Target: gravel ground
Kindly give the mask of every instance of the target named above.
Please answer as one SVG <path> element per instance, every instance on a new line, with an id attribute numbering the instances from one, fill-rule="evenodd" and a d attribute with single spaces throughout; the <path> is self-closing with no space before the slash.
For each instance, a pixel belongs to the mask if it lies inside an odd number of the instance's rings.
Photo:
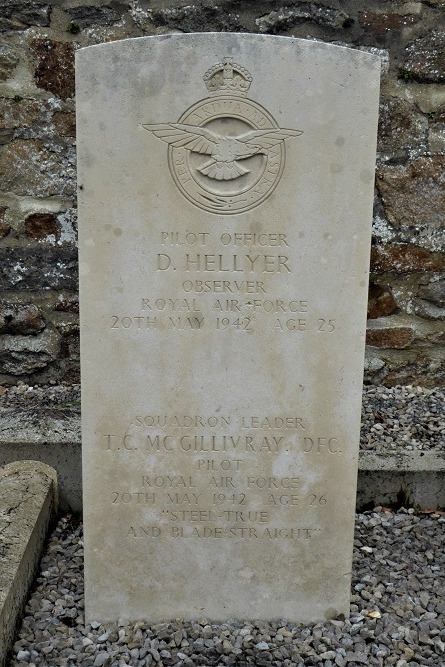
<path id="1" fill-rule="evenodd" d="M 42 385 L 30 386 L 24 383 L 20 383 L 10 387 L 0 387 L 0 411 L 3 409 L 32 409 L 75 407 L 80 411 L 80 385 Z"/>
<path id="2" fill-rule="evenodd" d="M 434 388 L 430 389 L 421 387 L 403 386 L 388 388 L 380 386 L 364 387 L 362 410 L 361 449 L 379 451 L 383 451 L 400 449 L 413 450 L 424 450 L 436 448 L 445 449 L 445 388 Z"/>
<path id="3" fill-rule="evenodd" d="M 430 388 L 403 386 L 389 388 L 381 386 L 365 386 L 363 392 L 361 442 L 361 450 L 390 451 L 399 449 L 414 450 L 441 449 L 445 448 L 445 388 Z M 14 409 L 42 410 L 52 408 L 64 408 L 71 411 L 80 411 L 80 385 L 39 386 L 31 387 L 25 384 L 19 384 L 8 389 L 0 387 L 0 418 L 3 410 Z"/>
<path id="4" fill-rule="evenodd" d="M 372 511 L 357 515 L 356 524 L 350 617 L 317 624 L 297 625 L 285 619 L 269 623 L 252 620 L 215 624 L 203 619 L 198 622 L 168 621 L 154 625 L 141 621 L 134 623 L 122 618 L 115 624 L 83 623 L 83 557 L 82 526 L 73 524 L 71 517 L 61 518 L 51 538 L 47 553 L 43 559 L 35 590 L 27 604 L 24 618 L 9 667 L 40 666 L 127 667 L 160 667 L 248 665 L 286 667 L 318 666 L 323 667 L 347 667 L 357 665 L 412 667 L 423 665 L 438 667 L 445 666 L 445 575 L 443 569 L 445 546 L 443 535 L 445 520 L 444 513 L 415 514 L 413 510 L 402 509 L 395 513 L 385 508 L 376 508 Z"/>

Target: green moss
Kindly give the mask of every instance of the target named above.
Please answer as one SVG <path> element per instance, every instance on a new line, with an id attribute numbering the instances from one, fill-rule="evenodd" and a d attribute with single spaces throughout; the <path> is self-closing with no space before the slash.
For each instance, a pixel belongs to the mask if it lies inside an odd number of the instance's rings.
<path id="1" fill-rule="evenodd" d="M 414 80 L 412 74 L 408 71 L 402 68 L 401 68 L 398 73 L 398 79 L 403 81 L 405 82 L 409 82 Z"/>
<path id="2" fill-rule="evenodd" d="M 404 487 L 402 485 L 397 493 L 396 507 L 398 509 L 402 507 L 407 508 L 413 507 L 413 502 L 410 496 L 409 491 Z"/>
<path id="3" fill-rule="evenodd" d="M 73 21 L 68 24 L 67 31 L 68 32 L 72 34 L 76 34 L 80 33 L 81 29 L 80 25 L 77 23 Z"/>
<path id="4" fill-rule="evenodd" d="M 60 405 L 61 408 L 72 407 L 79 406 L 81 405 L 81 401 L 79 400 L 75 400 L 73 401 L 67 402 Z"/>

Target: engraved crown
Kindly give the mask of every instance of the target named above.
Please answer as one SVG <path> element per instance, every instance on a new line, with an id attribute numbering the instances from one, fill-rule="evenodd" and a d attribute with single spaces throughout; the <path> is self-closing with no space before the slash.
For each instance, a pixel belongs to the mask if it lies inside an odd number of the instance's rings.
<path id="1" fill-rule="evenodd" d="M 246 96 L 252 81 L 252 77 L 247 69 L 233 62 L 231 57 L 226 57 L 223 62 L 217 64 L 212 67 L 204 74 L 203 79 L 207 88 L 211 94 L 225 95 L 234 94 L 241 96 Z"/>

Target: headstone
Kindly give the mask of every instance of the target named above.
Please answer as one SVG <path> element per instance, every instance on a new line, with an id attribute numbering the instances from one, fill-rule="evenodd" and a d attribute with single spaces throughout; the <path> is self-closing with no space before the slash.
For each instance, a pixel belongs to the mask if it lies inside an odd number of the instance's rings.
<path id="1" fill-rule="evenodd" d="M 357 468 L 377 110 L 379 60 L 371 54 L 317 42 L 278 37 L 221 33 L 140 38 L 88 47 L 77 52 L 77 86 L 80 216 L 81 330 L 86 606 L 88 619 L 245 618 L 316 620 L 348 613 Z"/>

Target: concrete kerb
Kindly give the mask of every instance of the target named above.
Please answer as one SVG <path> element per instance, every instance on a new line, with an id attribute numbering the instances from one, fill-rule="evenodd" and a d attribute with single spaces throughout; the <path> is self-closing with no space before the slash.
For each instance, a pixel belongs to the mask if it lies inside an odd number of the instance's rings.
<path id="1" fill-rule="evenodd" d="M 445 451 L 441 449 L 426 450 L 385 452 L 361 451 L 359 455 L 359 469 L 357 499 L 357 507 L 362 507 L 370 504 L 381 505 L 396 503 L 423 509 L 436 509 L 445 507 Z"/>
<path id="2" fill-rule="evenodd" d="M 17 625 L 20 620 L 26 600 L 44 549 L 46 539 L 51 522 L 58 512 L 57 491 L 57 473 L 53 468 L 39 461 L 14 461 L 0 469 L 0 667 L 5 666 L 8 653 L 12 645 Z"/>
<path id="3" fill-rule="evenodd" d="M 37 459 L 57 470 L 58 484 L 59 508 L 61 512 L 82 513 L 81 470 L 81 439 L 80 414 L 68 410 L 39 408 L 40 409 L 23 409 L 7 408 L 0 411 L 0 466 L 18 460 Z"/>

